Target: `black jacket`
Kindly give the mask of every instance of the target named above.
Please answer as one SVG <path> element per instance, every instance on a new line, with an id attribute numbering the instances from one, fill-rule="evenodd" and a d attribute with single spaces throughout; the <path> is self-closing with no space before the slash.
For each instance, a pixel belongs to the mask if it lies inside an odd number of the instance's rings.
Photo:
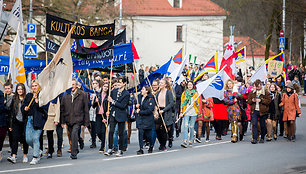
<path id="1" fill-rule="evenodd" d="M 18 108 L 16 111 L 15 104 L 17 101 L 16 102 L 15 98 L 13 98 L 11 103 L 10 104 L 7 109 L 9 110 L 8 121 L 8 127 L 11 128 L 12 128 L 13 125 L 16 120 L 17 122 L 17 118 L 16 117 L 18 113 Z M 23 123 L 25 119 L 23 115 Z M 22 108 L 22 103 L 21 106 Z"/>
<path id="2" fill-rule="evenodd" d="M 110 113 L 110 117 L 115 116 L 115 120 L 118 122 L 124 122 L 128 120 L 128 112 L 127 112 L 129 101 L 130 96 L 128 91 L 127 90 L 123 90 L 119 96 L 117 96 L 118 93 L 118 89 L 115 89 L 111 91 L 111 97 L 113 100 L 113 102 L 111 104 Z"/>
<path id="3" fill-rule="evenodd" d="M 108 100 L 107 102 L 108 95 L 106 95 L 103 101 L 101 101 L 102 99 L 102 94 L 100 93 L 95 93 L 97 94 L 96 97 L 98 98 L 99 104 L 94 98 L 93 108 L 97 109 L 96 110 L 96 113 L 98 117 L 98 113 L 100 109 L 99 103 L 101 105 L 102 102 L 103 109 L 104 111 L 103 116 L 106 120 L 107 117 L 106 114 L 108 107 Z"/>
<path id="4" fill-rule="evenodd" d="M 0 91 L 0 127 L 5 127 L 7 126 L 7 122 L 6 111 L 4 101 L 4 95 L 2 91 Z"/>
<path id="5" fill-rule="evenodd" d="M 155 105 L 154 99 L 152 94 L 150 94 L 144 98 L 142 102 L 143 95 L 138 95 L 138 99 L 140 106 L 140 110 L 138 114 L 136 116 L 136 127 L 139 129 L 153 129 L 154 125 L 154 119 L 153 112 Z"/>
<path id="6" fill-rule="evenodd" d="M 24 110 L 26 106 L 28 106 L 33 97 L 33 93 L 28 93 L 25 98 L 23 103 L 21 107 L 21 112 L 22 112 L 25 124 L 27 123 L 28 116 L 33 116 L 33 125 L 34 129 L 38 130 L 42 130 L 44 126 L 48 116 L 48 110 L 47 112 L 48 105 L 42 106 L 44 107 L 39 107 L 39 103 L 36 103 L 34 99 L 28 111 L 26 111 Z M 39 93 L 38 94 L 39 96 Z"/>
<path id="7" fill-rule="evenodd" d="M 141 83 L 144 79 L 144 70 L 140 69 L 139 68 L 138 74 L 139 72 L 139 82 Z"/>

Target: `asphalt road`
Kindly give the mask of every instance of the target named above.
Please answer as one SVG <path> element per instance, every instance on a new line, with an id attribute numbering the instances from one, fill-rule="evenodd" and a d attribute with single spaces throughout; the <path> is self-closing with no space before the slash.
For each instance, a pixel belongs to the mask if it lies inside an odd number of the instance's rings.
<path id="1" fill-rule="evenodd" d="M 180 147 L 182 141 L 180 137 L 175 139 L 173 148 L 165 152 L 157 152 L 156 150 L 151 154 L 147 154 L 147 150 L 143 156 L 135 155 L 138 149 L 137 136 L 137 132 L 133 131 L 131 143 L 128 150 L 123 157 L 107 157 L 98 153 L 98 148 L 94 149 L 89 148 L 88 134 L 84 150 L 81 150 L 77 160 L 71 160 L 68 153 L 66 151 L 68 147 L 66 146 L 62 158 L 54 157 L 50 159 L 43 158 L 38 165 L 33 166 L 21 163 L 22 156 L 18 154 L 18 163 L 14 165 L 3 159 L 0 163 L 0 173 L 8 173 L 33 174 L 37 173 L 52 174 L 76 174 L 80 173 L 93 174 L 103 173 L 110 174 L 128 173 L 137 174 L 153 174 L 162 173 L 171 174 L 190 173 L 195 174 L 199 173 L 236 174 L 244 174 L 248 173 L 263 174 L 306 173 L 306 119 L 303 113 L 302 117 L 297 119 L 297 125 L 296 142 L 289 142 L 281 136 L 277 141 L 268 142 L 254 145 L 250 143 L 250 131 L 248 130 L 247 135 L 242 142 L 234 144 L 230 142 L 230 135 L 223 137 L 223 141 L 216 141 L 214 132 L 211 136 L 211 142 L 196 144 L 191 148 L 184 149 Z M 7 148 L 4 148 L 4 157 L 8 157 Z M 301 112 L 306 114 L 306 107 L 303 107 Z M 33 154 L 31 148 L 29 154 Z M 154 149 L 158 149 L 157 144 Z M 65 142 L 67 145 L 67 138 Z"/>

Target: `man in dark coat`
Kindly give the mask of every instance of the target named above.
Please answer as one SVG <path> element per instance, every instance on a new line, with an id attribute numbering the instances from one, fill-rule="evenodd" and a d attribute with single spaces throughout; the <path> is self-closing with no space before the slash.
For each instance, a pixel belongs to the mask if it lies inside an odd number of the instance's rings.
<path id="1" fill-rule="evenodd" d="M 72 89 L 71 94 L 66 94 L 63 98 L 61 102 L 60 110 L 60 114 L 61 122 L 67 124 L 68 128 L 69 133 L 70 131 L 71 147 L 71 154 L 70 158 L 73 159 L 77 159 L 77 155 L 79 151 L 78 149 L 79 131 L 82 124 L 84 124 L 87 128 L 89 125 L 89 115 L 88 102 L 88 98 L 85 92 L 82 91 L 77 88 L 77 83 L 75 79 L 73 79 L 72 84 Z"/>
<path id="2" fill-rule="evenodd" d="M 144 66 L 142 63 L 140 66 L 139 72 L 138 70 L 139 76 L 139 82 L 141 83 L 144 79 Z"/>
<path id="3" fill-rule="evenodd" d="M 105 155 L 110 156 L 112 155 L 113 141 L 113 137 L 116 125 L 118 124 L 119 140 L 119 149 L 116 155 L 118 157 L 122 156 L 123 154 L 122 150 L 124 149 L 124 137 L 125 123 L 128 119 L 128 114 L 127 110 L 130 96 L 128 91 L 126 90 L 125 89 L 126 82 L 126 78 L 120 77 L 119 76 L 117 84 L 117 88 L 111 91 L 111 94 L 112 95 L 108 96 L 108 102 L 110 102 L 110 112 L 106 112 L 109 120 L 110 129 L 109 130 L 109 143 L 108 141 L 109 148 Z"/>

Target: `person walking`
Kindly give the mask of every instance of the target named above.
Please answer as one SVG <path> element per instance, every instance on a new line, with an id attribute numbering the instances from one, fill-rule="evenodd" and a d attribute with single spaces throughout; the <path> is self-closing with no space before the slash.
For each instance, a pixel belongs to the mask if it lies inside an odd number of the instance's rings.
<path id="1" fill-rule="evenodd" d="M 3 156 L 2 150 L 3 146 L 7 131 L 7 120 L 5 112 L 6 111 L 5 108 L 4 99 L 4 95 L 2 91 L 0 89 L 0 161 L 2 160 Z"/>
<path id="2" fill-rule="evenodd" d="M 197 117 L 200 113 L 199 109 L 198 109 L 200 101 L 198 96 L 199 96 L 198 92 L 196 91 L 195 86 L 192 81 L 188 81 L 187 84 L 187 88 L 183 93 L 181 99 L 181 108 L 180 118 L 184 117 L 183 123 L 184 131 L 184 140 L 182 144 L 181 145 L 182 147 L 186 148 L 189 146 L 187 145 L 192 146 L 194 134 L 194 128 L 195 122 Z M 189 137 L 189 142 L 188 139 L 188 133 L 190 134 Z"/>
<path id="3" fill-rule="evenodd" d="M 78 148 L 79 132 L 80 128 L 83 123 L 87 128 L 89 125 L 89 119 L 88 98 L 86 94 L 84 92 L 77 88 L 77 84 L 76 79 L 72 79 L 72 89 L 71 94 L 65 94 L 60 103 L 60 113 L 61 123 L 66 124 L 67 124 L 68 128 L 69 133 L 70 131 L 71 147 L 71 153 L 70 158 L 73 159 L 77 159 L 77 155 L 79 152 Z"/>
<path id="4" fill-rule="evenodd" d="M 109 118 L 109 126 L 110 124 L 109 133 L 109 140 L 108 144 L 109 148 L 105 155 L 110 156 L 114 153 L 112 151 L 113 147 L 113 138 L 116 125 L 118 125 L 119 143 L 119 149 L 116 154 L 117 157 L 121 157 L 123 155 L 124 145 L 124 137 L 125 123 L 128 119 L 127 107 L 129 103 L 129 99 L 130 97 L 129 93 L 125 88 L 127 80 L 123 77 L 119 77 L 118 80 L 117 84 L 117 88 L 111 91 L 111 95 L 109 96 L 108 97 L 108 102 L 110 102 L 110 112 L 106 113 Z"/>
<path id="5" fill-rule="evenodd" d="M 11 103 L 9 107 L 10 114 L 9 117 L 9 124 L 8 126 L 10 131 L 12 135 L 12 143 L 11 145 L 12 149 L 11 156 L 8 157 L 7 160 L 12 163 L 15 164 L 17 160 L 18 142 L 19 144 L 19 142 L 23 144 L 23 152 L 24 154 L 23 159 L 23 163 L 27 163 L 28 161 L 28 156 L 27 158 L 28 150 L 28 144 L 26 143 L 25 136 L 25 125 L 24 118 L 22 114 L 21 107 L 23 104 L 24 100 L 26 96 L 26 89 L 24 84 L 20 83 L 16 85 L 16 91 Z"/>
<path id="6" fill-rule="evenodd" d="M 35 80 L 33 80 L 31 84 L 31 89 L 32 89 L 31 93 L 28 93 L 25 98 L 22 107 L 21 105 L 21 109 L 24 119 L 25 117 L 26 129 L 26 141 L 29 146 L 33 147 L 33 158 L 30 164 L 33 165 L 37 164 L 39 162 L 41 153 L 42 153 L 40 149 L 40 137 L 47 118 L 48 112 L 47 114 L 47 109 L 43 107 L 39 107 L 39 95 L 40 87 L 39 83 Z"/>
<path id="7" fill-rule="evenodd" d="M 139 104 L 136 105 L 136 115 L 137 113 L 136 120 L 136 126 L 138 129 L 138 135 L 139 145 L 140 149 L 137 151 L 137 155 L 144 154 L 143 147 L 144 139 L 144 135 L 145 135 L 150 145 L 149 148 L 148 153 L 152 153 L 153 151 L 152 138 L 152 129 L 154 126 L 154 118 L 153 113 L 155 105 L 154 99 L 152 94 L 151 93 L 151 88 L 147 86 L 144 86 L 141 91 L 141 93 L 138 97 Z"/>
<path id="8" fill-rule="evenodd" d="M 258 130 L 257 128 L 258 118 L 260 122 L 261 134 L 261 138 L 259 143 L 264 143 L 264 139 L 266 134 L 266 124 L 265 122 L 267 118 L 269 110 L 269 107 L 271 100 L 270 94 L 268 90 L 264 90 L 262 86 L 262 82 L 261 81 L 257 79 L 254 83 L 255 87 L 249 94 L 248 99 L 248 103 L 251 107 L 252 130 L 252 138 L 251 143 L 253 144 L 257 144 L 257 138 Z"/>

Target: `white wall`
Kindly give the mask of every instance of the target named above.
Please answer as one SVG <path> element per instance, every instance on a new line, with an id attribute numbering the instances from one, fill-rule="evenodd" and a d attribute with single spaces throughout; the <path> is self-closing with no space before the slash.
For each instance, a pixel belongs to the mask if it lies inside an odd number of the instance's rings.
<path id="1" fill-rule="evenodd" d="M 127 26 L 127 40 L 132 40 L 134 43 L 140 57 L 140 63 L 147 65 L 161 65 L 168 61 L 170 57 L 175 55 L 180 48 L 184 46 L 183 54 L 192 54 L 192 57 L 197 56 L 197 63 L 206 63 L 210 57 L 214 55 L 216 51 L 219 51 L 219 60 L 220 62 L 223 54 L 223 24 L 224 16 L 198 16 L 176 17 L 141 16 L 137 16 L 130 19 L 125 19 L 122 24 Z M 176 42 L 176 25 L 183 25 L 183 42 Z"/>

